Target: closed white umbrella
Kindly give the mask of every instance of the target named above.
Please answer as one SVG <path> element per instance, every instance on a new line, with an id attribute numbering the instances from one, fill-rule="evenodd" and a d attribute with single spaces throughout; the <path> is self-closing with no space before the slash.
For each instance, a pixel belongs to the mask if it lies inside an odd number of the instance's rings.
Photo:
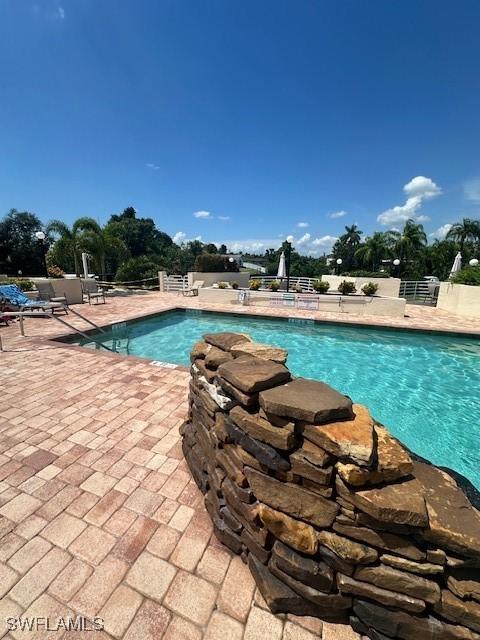
<path id="1" fill-rule="evenodd" d="M 462 262 L 462 257 L 460 252 L 458 252 L 456 256 L 450 273 L 450 277 L 454 276 L 457 273 L 461 270 Z"/>
<path id="2" fill-rule="evenodd" d="M 84 275 L 85 278 L 88 278 L 88 254 L 84 252 L 81 255 L 83 267 Z"/>
<path id="3" fill-rule="evenodd" d="M 280 256 L 279 264 L 277 274 L 277 278 L 285 278 L 286 276 L 286 272 L 285 255 L 283 251 L 282 252 Z"/>

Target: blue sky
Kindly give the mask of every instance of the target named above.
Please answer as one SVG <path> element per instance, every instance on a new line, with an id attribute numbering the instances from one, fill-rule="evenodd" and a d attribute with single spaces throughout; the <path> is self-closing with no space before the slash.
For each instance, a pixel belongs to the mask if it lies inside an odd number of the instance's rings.
<path id="1" fill-rule="evenodd" d="M 479 1 L 290 0 L 0 0 L 0 214 L 14 208 L 36 212 L 44 221 L 57 217 L 69 222 L 84 214 L 103 221 L 130 204 L 178 240 L 200 237 L 205 241 L 225 242 L 235 250 L 276 246 L 289 234 L 303 253 L 323 254 L 347 224 L 357 223 L 365 232 L 401 226 L 407 216 L 423 221 L 429 234 L 442 235 L 451 223 L 464 216 L 480 216 L 480 39 L 478 35 L 480 8 Z"/>

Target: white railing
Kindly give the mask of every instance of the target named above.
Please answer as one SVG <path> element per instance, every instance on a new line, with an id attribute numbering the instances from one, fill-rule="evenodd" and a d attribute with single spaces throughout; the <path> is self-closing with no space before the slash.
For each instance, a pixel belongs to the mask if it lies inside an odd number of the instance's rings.
<path id="1" fill-rule="evenodd" d="M 435 306 L 438 298 L 439 283 L 435 282 L 429 282 L 424 280 L 422 281 L 402 281 L 400 284 L 399 297 L 406 298 L 409 302 L 413 302 L 420 304 Z"/>
<path id="2" fill-rule="evenodd" d="M 290 277 L 289 284 L 290 290 L 294 289 L 295 286 L 299 285 L 304 292 L 314 292 L 313 283 L 320 278 L 300 277 Z M 252 276 L 249 280 L 261 280 L 264 285 L 266 286 L 273 281 L 280 281 L 280 290 L 286 290 L 287 282 L 287 278 L 279 278 L 276 276 L 270 276 L 261 275 L 257 276 Z"/>
<path id="3" fill-rule="evenodd" d="M 166 291 L 181 291 L 185 290 L 188 286 L 188 280 L 187 276 L 177 275 L 168 275 L 165 281 L 165 285 Z"/>

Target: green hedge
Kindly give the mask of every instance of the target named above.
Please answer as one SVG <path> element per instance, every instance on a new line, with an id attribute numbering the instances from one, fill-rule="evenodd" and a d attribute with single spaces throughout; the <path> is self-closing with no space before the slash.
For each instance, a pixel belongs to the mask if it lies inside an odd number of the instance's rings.
<path id="1" fill-rule="evenodd" d="M 384 272 L 374 272 L 362 270 L 349 271 L 351 272 L 342 273 L 342 276 L 356 277 L 377 278 L 389 278 L 391 274 Z"/>
<path id="2" fill-rule="evenodd" d="M 215 254 L 204 253 L 199 255 L 196 257 L 194 269 L 198 272 L 212 273 L 213 272 L 238 272 L 239 270 L 238 265 L 236 261 L 230 262 L 228 257 Z"/>
<path id="3" fill-rule="evenodd" d="M 467 285 L 480 286 L 480 266 L 468 266 L 463 269 L 451 278 L 451 282 L 458 284 L 463 284 Z"/>

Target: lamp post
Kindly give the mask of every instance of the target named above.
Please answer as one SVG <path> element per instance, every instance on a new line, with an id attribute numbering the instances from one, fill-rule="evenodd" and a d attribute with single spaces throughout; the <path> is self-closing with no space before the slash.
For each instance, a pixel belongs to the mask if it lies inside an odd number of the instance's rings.
<path id="1" fill-rule="evenodd" d="M 343 260 L 340 258 L 338 258 L 336 261 L 337 267 L 337 271 L 341 270 L 340 269 L 341 264 L 342 266 Z"/>
<path id="2" fill-rule="evenodd" d="M 48 270 L 46 261 L 45 240 L 45 233 L 42 231 L 38 231 L 34 233 L 36 238 L 39 242 L 41 247 L 42 256 L 42 260 L 44 265 L 45 273 L 45 274 L 48 279 Z"/>
<path id="3" fill-rule="evenodd" d="M 398 276 L 398 268 L 400 264 L 400 260 L 397 258 L 393 260 L 393 264 L 395 268 L 395 272 L 397 273 Z"/>
<path id="4" fill-rule="evenodd" d="M 475 258 L 473 258 L 469 261 L 469 265 L 475 267 L 479 265 L 479 260 Z"/>

